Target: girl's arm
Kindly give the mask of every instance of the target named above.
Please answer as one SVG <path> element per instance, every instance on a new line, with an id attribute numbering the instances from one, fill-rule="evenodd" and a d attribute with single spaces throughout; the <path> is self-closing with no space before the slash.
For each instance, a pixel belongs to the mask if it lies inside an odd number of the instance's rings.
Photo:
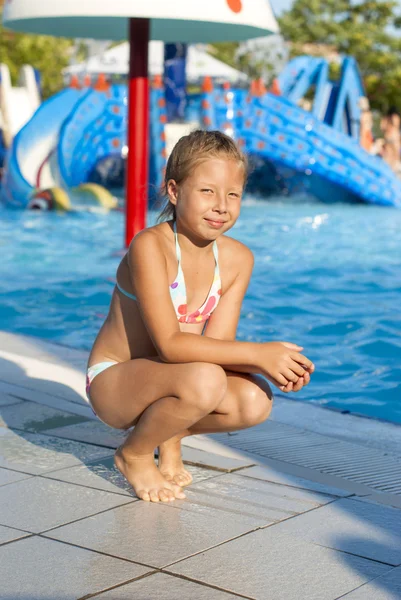
<path id="1" fill-rule="evenodd" d="M 139 302 L 139 306 L 145 325 L 159 355 L 163 361 L 176 363 L 199 362 L 209 362 L 223 365 L 246 365 L 250 368 L 256 366 L 256 344 L 216 339 L 186 332 L 181 332 L 170 295 L 166 261 L 158 234 L 151 230 L 144 230 L 135 236 L 128 251 L 128 260 L 132 285 Z M 229 337 L 235 338 L 235 333 Z"/>
<path id="2" fill-rule="evenodd" d="M 273 376 L 281 385 L 285 385 L 290 381 L 297 381 L 304 371 L 300 364 L 313 364 L 306 358 L 294 351 L 295 346 L 289 349 L 279 342 L 264 344 L 217 339 L 180 331 L 173 304 L 170 296 L 166 262 L 158 234 L 151 230 L 145 230 L 136 235 L 129 248 L 128 255 L 132 285 L 139 302 L 139 306 L 145 325 L 159 355 L 164 362 L 175 363 L 206 362 L 228 367 L 247 367 L 247 372 L 267 372 L 270 362 L 273 372 Z M 296 360 L 290 356 L 298 355 Z"/>
<path id="3" fill-rule="evenodd" d="M 236 261 L 237 265 L 237 273 L 227 289 L 221 297 L 218 305 L 210 317 L 205 328 L 204 335 L 216 339 L 235 341 L 236 335 L 243 300 L 250 281 L 254 264 L 254 257 L 252 251 L 242 243 L 235 241 L 235 250 L 237 257 Z"/>
<path id="4" fill-rule="evenodd" d="M 235 242 L 238 246 L 238 272 L 229 287 L 222 296 L 217 307 L 213 312 L 206 325 L 203 335 L 210 338 L 231 341 L 235 341 L 238 324 L 243 300 L 250 281 L 254 264 L 254 257 L 252 251 L 247 247 L 239 242 Z M 224 365 L 226 369 L 244 373 L 254 372 L 258 372 L 257 368 L 253 370 L 253 365 L 246 365 L 230 364 Z"/>

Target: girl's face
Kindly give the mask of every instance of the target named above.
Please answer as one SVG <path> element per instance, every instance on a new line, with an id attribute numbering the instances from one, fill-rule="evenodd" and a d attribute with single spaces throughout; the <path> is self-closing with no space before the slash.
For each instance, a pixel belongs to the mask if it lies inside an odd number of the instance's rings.
<path id="1" fill-rule="evenodd" d="M 204 161 L 194 168 L 191 174 L 178 186 L 174 180 L 169 180 L 168 189 L 170 201 L 176 206 L 177 218 L 200 236 L 207 239 L 214 239 L 231 228 L 239 217 L 244 184 L 244 168 L 242 164 L 234 160 L 225 158 L 212 158 Z"/>

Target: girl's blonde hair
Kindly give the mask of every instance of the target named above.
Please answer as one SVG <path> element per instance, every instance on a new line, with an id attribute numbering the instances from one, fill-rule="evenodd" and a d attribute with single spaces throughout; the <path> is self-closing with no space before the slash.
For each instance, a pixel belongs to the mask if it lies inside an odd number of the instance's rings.
<path id="1" fill-rule="evenodd" d="M 162 190 L 162 195 L 166 202 L 157 219 L 158 223 L 171 219 L 175 220 L 176 216 L 175 206 L 169 202 L 167 190 L 167 184 L 170 179 L 175 180 L 177 184 L 182 183 L 190 174 L 194 167 L 203 161 L 212 158 L 218 158 L 223 157 L 240 162 L 243 166 L 244 170 L 244 186 L 245 186 L 248 174 L 248 161 L 245 155 L 239 148 L 232 138 L 219 131 L 211 131 L 195 130 L 188 135 L 184 136 L 176 143 L 168 160 L 165 173 L 164 184 Z"/>

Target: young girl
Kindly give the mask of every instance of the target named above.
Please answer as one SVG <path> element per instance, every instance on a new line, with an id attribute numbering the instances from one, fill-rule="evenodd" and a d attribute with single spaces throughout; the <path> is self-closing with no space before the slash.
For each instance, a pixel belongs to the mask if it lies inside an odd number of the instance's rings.
<path id="1" fill-rule="evenodd" d="M 314 367 L 311 361 L 300 353 L 303 348 L 294 344 L 278 342 L 256 343 L 235 341 L 241 306 L 251 275 L 254 259 L 249 247 L 224 234 L 237 222 L 247 173 L 247 161 L 231 138 L 219 132 L 196 131 L 178 141 L 168 161 L 165 179 L 165 191 L 169 201 L 159 217 L 160 223 L 137 233 L 117 270 L 117 281 L 108 315 L 96 339 L 88 361 L 87 394 L 94 411 L 101 420 L 112 427 L 123 429 L 134 428 L 115 455 L 115 464 L 131 484 L 137 496 L 145 501 L 166 502 L 185 497 L 182 487 L 191 483 L 191 475 L 184 467 L 181 456 L 181 439 L 189 435 L 232 431 L 250 427 L 266 420 L 271 412 L 273 395 L 265 377 L 284 392 L 297 391 L 309 383 Z M 153 460 L 156 446 L 159 450 L 158 468 Z"/>

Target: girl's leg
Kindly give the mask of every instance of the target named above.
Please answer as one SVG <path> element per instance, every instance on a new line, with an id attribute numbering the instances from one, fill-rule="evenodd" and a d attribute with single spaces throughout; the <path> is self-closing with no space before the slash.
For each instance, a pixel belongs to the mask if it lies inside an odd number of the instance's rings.
<path id="1" fill-rule="evenodd" d="M 132 485 L 138 497 L 148 501 L 168 501 L 178 497 L 185 497 L 181 488 L 165 479 L 154 463 L 153 452 L 156 447 L 192 425 L 211 412 L 219 405 L 226 392 L 227 386 L 227 376 L 220 366 L 207 363 L 167 364 L 156 358 L 144 359 L 140 358 L 112 366 L 95 377 L 90 387 L 90 397 L 95 411 L 101 420 L 113 427 L 127 429 L 135 424 L 135 429 L 129 434 L 125 442 L 116 452 L 115 461 L 116 465 Z"/>
<path id="2" fill-rule="evenodd" d="M 270 415 L 273 404 L 273 394 L 269 384 L 263 377 L 256 375 L 250 375 L 231 372 L 227 372 L 227 391 L 222 401 L 213 412 L 188 428 L 189 435 L 203 434 L 208 433 L 235 431 L 252 427 L 265 421 Z"/>
<path id="3" fill-rule="evenodd" d="M 165 478 L 182 486 L 189 485 L 192 481 L 192 476 L 184 467 L 181 454 L 181 439 L 191 435 L 233 431 L 252 427 L 264 421 L 269 417 L 273 403 L 273 394 L 267 381 L 261 376 L 244 374 L 227 371 L 227 391 L 221 402 L 212 413 L 208 414 L 185 430 L 159 446 L 159 468 Z"/>

